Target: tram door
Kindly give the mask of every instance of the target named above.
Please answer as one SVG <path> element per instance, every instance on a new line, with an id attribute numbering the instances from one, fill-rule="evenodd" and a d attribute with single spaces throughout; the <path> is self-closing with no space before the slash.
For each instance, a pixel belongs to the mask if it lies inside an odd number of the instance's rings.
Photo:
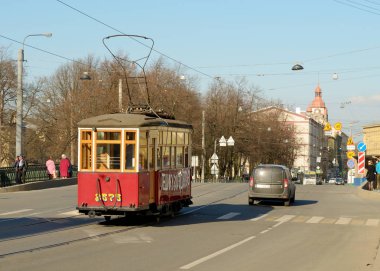
<path id="1" fill-rule="evenodd" d="M 158 140 L 159 134 L 158 130 L 151 130 L 149 134 L 149 138 L 148 143 L 149 141 L 149 155 L 148 153 L 149 159 L 149 169 L 150 175 L 149 173 L 150 179 L 150 190 L 149 203 L 155 203 L 155 194 L 156 196 L 155 189 L 157 184 L 156 183 L 155 178 L 156 180 L 157 164 L 157 156 Z"/>

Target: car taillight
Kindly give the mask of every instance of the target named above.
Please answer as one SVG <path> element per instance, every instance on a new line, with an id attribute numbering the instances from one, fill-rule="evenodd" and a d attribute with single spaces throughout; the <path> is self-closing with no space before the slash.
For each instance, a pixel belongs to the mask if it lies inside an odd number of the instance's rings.
<path id="1" fill-rule="evenodd" d="M 288 188 L 289 182 L 288 184 L 288 179 L 285 178 L 283 181 L 284 183 L 284 188 Z"/>
<path id="2" fill-rule="evenodd" d="M 254 179 L 251 175 L 249 185 L 250 187 L 254 187 Z"/>

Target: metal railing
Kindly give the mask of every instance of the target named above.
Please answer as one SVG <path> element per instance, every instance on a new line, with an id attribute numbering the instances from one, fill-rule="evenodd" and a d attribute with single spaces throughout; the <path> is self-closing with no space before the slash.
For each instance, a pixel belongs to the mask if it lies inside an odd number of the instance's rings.
<path id="1" fill-rule="evenodd" d="M 28 167 L 25 176 L 25 183 L 47 180 L 48 178 L 47 170 L 45 165 L 28 165 Z M 4 168 L 0 168 L 0 187 L 4 187 L 9 186 L 16 185 L 16 171 L 14 167 L 2 167 Z M 76 177 L 77 175 L 77 166 L 72 165 L 73 170 L 72 177 Z M 59 164 L 56 164 L 57 178 L 59 178 Z"/>

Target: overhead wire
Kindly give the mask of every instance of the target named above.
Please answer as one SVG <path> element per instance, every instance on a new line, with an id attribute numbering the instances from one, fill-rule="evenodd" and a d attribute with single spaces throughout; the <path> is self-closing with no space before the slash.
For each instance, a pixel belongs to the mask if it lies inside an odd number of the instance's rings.
<path id="1" fill-rule="evenodd" d="M 114 27 L 109 25 L 98 19 L 74 7 L 60 0 L 56 0 L 56 1 L 69 8 L 93 20 L 117 32 L 124 35 L 129 35 Z M 166 54 L 155 49 L 152 50 L 157 53 L 159 53 L 158 54 L 167 58 L 175 62 L 184 66 L 188 69 L 213 79 L 214 77 L 190 66 L 185 64 L 182 62 L 173 58 Z M 148 48 L 150 48 L 151 47 L 138 40 L 132 37 L 128 37 L 140 44 Z"/>
<path id="2" fill-rule="evenodd" d="M 60 55 L 43 49 L 30 45 L 24 43 L 13 39 L 6 36 L 0 34 L 0 38 L 1 37 L 8 40 L 12 41 L 16 43 L 18 43 L 27 47 L 32 48 L 38 51 L 40 51 L 53 56 L 70 61 L 83 65 L 88 66 L 88 65 L 77 60 L 73 59 L 63 56 Z"/>

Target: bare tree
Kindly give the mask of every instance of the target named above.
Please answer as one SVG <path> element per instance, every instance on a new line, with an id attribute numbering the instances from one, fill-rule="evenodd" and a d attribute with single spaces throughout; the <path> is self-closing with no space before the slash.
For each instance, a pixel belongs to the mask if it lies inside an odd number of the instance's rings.
<path id="1" fill-rule="evenodd" d="M 13 161 L 14 157 L 14 144 L 11 143 L 15 141 L 15 125 L 14 127 L 15 119 L 15 103 L 17 80 L 16 66 L 16 62 L 12 60 L 8 54 L 7 48 L 1 47 L 0 50 L 0 165 L 4 166 L 8 165 Z"/>

